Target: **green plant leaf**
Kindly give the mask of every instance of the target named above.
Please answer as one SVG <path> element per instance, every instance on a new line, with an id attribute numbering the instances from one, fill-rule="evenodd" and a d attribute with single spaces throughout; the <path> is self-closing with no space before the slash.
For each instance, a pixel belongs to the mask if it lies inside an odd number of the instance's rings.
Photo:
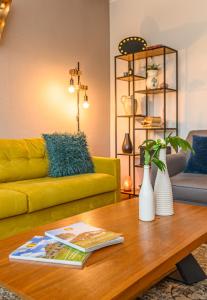
<path id="1" fill-rule="evenodd" d="M 166 166 L 164 162 L 160 160 L 156 157 L 155 156 L 152 160 L 152 164 L 153 162 L 162 172 L 166 170 Z"/>

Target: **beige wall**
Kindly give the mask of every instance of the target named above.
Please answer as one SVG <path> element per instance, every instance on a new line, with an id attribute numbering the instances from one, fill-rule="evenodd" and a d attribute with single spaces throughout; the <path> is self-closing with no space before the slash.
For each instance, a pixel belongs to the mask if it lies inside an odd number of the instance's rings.
<path id="1" fill-rule="evenodd" d="M 89 90 L 90 109 L 81 111 L 81 129 L 85 131 L 88 137 L 92 153 L 98 155 L 109 155 L 109 21 L 108 0 L 34 0 L 13 0 L 11 10 L 0 47 L 0 138 L 13 138 L 37 136 L 44 132 L 65 131 L 75 132 L 76 128 L 75 116 L 76 112 L 75 99 L 67 92 L 68 78 L 68 69 L 76 66 L 76 62 L 80 60 L 83 73 L 83 83 L 88 84 Z"/>

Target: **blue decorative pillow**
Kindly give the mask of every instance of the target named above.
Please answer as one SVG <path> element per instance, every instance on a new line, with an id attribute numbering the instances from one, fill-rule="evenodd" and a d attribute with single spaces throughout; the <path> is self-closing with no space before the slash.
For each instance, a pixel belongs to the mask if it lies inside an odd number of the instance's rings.
<path id="1" fill-rule="evenodd" d="M 43 134 L 43 137 L 46 143 L 47 150 L 49 163 L 49 176 L 53 177 L 57 177 L 68 176 L 77 174 L 92 173 L 94 172 L 94 166 L 90 155 L 88 149 L 86 137 L 84 133 L 70 134 L 59 134 L 56 133 L 52 134 Z"/>
<path id="2" fill-rule="evenodd" d="M 207 174 L 207 136 L 195 136 L 197 135 L 193 136 L 193 141 L 192 146 L 195 152 L 195 154 L 191 153 L 187 166 L 184 172 L 187 173 L 194 173 Z"/>

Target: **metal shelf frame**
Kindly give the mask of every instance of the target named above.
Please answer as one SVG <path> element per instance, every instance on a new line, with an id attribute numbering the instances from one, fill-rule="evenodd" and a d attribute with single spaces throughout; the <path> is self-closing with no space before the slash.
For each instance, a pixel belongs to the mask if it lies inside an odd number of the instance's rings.
<path id="1" fill-rule="evenodd" d="M 136 137 L 135 133 L 138 131 L 145 131 L 145 137 L 147 140 L 150 131 L 159 131 L 163 132 L 163 137 L 165 137 L 167 131 L 174 131 L 177 136 L 178 134 L 178 51 L 167 46 L 160 46 L 153 49 L 149 49 L 135 53 L 126 55 L 119 55 L 114 57 L 115 88 L 115 157 L 128 156 L 128 175 L 132 176 L 133 190 L 129 192 L 121 191 L 121 193 L 127 194 L 131 197 L 138 195 L 136 185 L 136 169 L 143 167 L 135 160 L 141 155 L 137 152 L 136 145 Z M 148 57 L 163 56 L 163 82 L 166 87 L 166 73 L 167 69 L 166 62 L 166 56 L 171 54 L 175 54 L 175 88 L 159 88 L 152 90 L 147 89 L 141 90 L 135 90 L 135 83 L 139 80 L 147 80 Z M 118 115 L 118 81 L 126 82 L 128 93 L 127 91 L 128 96 L 133 96 L 134 100 L 137 93 L 145 95 L 145 114 L 137 115 L 134 113 L 131 115 Z M 149 116 L 149 96 L 149 95 L 158 94 L 163 96 L 163 127 L 137 128 L 136 125 L 136 118 Z M 128 131 L 130 135 L 132 142 L 133 146 L 133 150 L 131 154 L 127 154 L 118 152 L 118 145 L 117 141 L 118 135 L 118 122 L 123 118 L 128 119 Z M 167 127 L 167 118 L 166 114 L 167 108 L 167 93 L 174 93 L 175 95 L 176 116 L 175 117 L 175 127 Z M 126 62 L 128 68 L 128 72 L 132 70 L 132 74 L 128 76 L 118 76 L 117 71 L 117 66 L 119 61 Z M 135 62 L 138 60 L 142 60 L 145 59 L 146 74 L 142 76 L 135 74 Z M 135 112 L 135 103 L 133 103 L 133 112 Z"/>

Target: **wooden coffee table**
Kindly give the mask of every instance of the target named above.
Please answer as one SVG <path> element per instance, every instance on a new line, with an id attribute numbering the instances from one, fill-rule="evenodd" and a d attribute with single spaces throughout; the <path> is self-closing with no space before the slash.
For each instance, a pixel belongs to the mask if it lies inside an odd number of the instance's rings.
<path id="1" fill-rule="evenodd" d="M 27 299 L 49 300 L 62 299 L 85 299 L 132 299 L 170 273 L 177 263 L 187 257 L 188 265 L 192 262 L 188 258 L 191 252 L 207 240 L 207 207 L 194 206 L 175 203 L 175 215 L 170 217 L 157 217 L 154 222 L 143 222 L 138 220 L 138 199 L 131 199 L 68 218 L 45 226 L 39 227 L 28 232 L 0 241 L 0 284 L 22 295 Z M 50 265 L 28 262 L 9 261 L 8 254 L 35 235 L 41 235 L 46 230 L 68 225 L 78 221 L 82 221 L 117 232 L 122 232 L 125 238 L 125 243 L 102 249 L 93 253 L 82 270 L 69 268 L 68 266 Z M 183 266 L 181 262 L 181 270 Z"/>

